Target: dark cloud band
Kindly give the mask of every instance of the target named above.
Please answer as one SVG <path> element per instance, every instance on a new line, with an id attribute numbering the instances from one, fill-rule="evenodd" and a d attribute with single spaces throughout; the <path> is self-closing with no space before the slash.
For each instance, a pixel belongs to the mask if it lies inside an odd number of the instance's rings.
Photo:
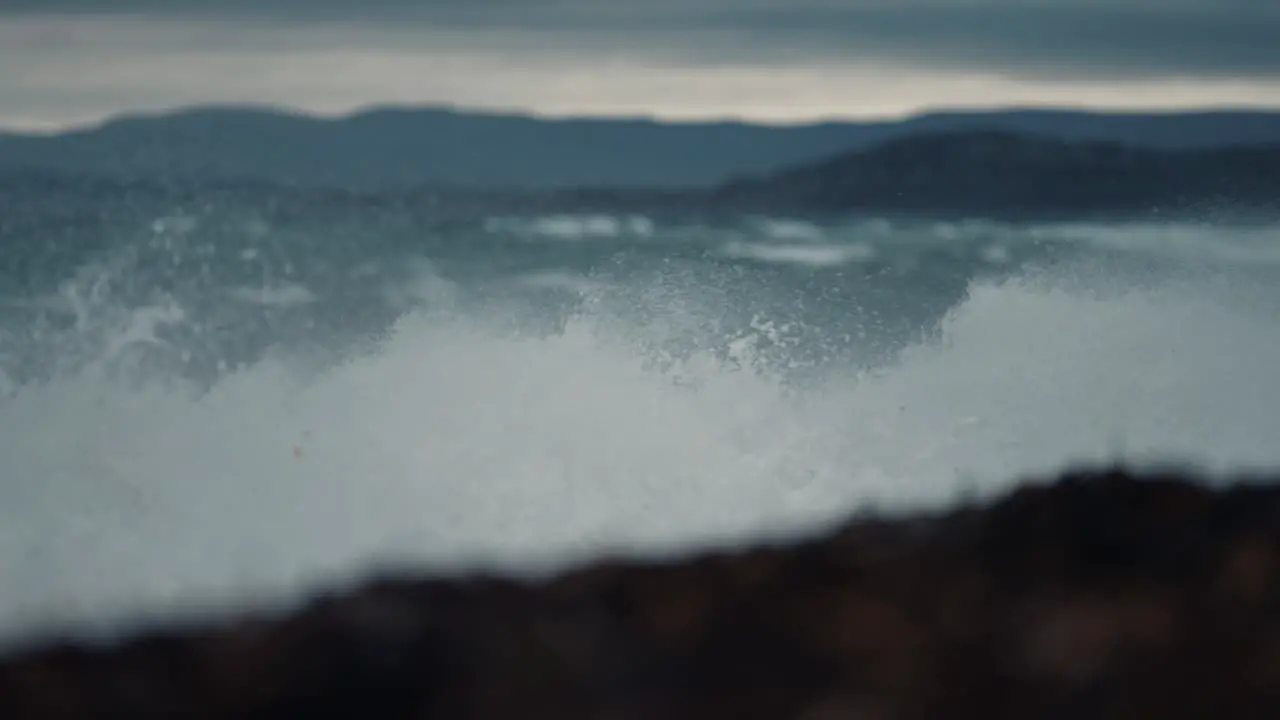
<path id="1" fill-rule="evenodd" d="M 133 16 L 251 21 L 288 27 L 296 25 L 359 26 L 366 42 L 383 30 L 391 43 L 413 42 L 414 27 L 465 34 L 505 33 L 528 36 L 567 52 L 612 47 L 638 53 L 673 54 L 685 60 L 704 63 L 888 62 L 980 70 L 1022 77 L 1061 78 L 1153 77 L 1254 78 L 1280 77 L 1280 5 L 1270 0 L 1072 0 L 900 0 L 896 2 L 843 0 L 648 0 L 367 0 L 361 2 L 309 0 L 0 0 L 0 19 L 5 14 L 128 14 Z"/>

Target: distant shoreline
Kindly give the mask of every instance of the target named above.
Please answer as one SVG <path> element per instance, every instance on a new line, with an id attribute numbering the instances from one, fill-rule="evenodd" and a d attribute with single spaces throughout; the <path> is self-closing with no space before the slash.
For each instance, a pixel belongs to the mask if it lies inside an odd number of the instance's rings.
<path id="1" fill-rule="evenodd" d="M 897 141 L 949 133 L 1002 132 L 1070 143 L 1112 143 L 1154 151 L 1207 150 L 1237 145 L 1280 145 L 1280 111 L 1201 111 L 1190 113 L 1105 113 L 1053 110 L 945 111 L 884 122 L 832 122 L 778 126 L 733 122 L 660 122 L 648 119 L 545 119 L 531 116 L 469 113 L 455 109 L 383 108 L 342 117 L 318 118 L 293 112 L 208 106 L 173 113 L 126 116 L 68 133 L 29 135 L 0 133 L 0 174 L 26 170 L 185 182 L 260 182 L 285 186 L 380 191 L 442 186 L 541 191 L 581 188 L 710 190 L 735 179 L 768 176 L 816 164 Z"/>
<path id="2" fill-rule="evenodd" d="M 118 193 L 163 199 L 178 208 L 219 201 L 271 197 L 287 207 L 326 206 L 394 207 L 439 213 L 442 220 L 477 220 L 498 216 L 526 217 L 564 215 L 646 216 L 683 222 L 732 216 L 790 217 L 831 224 L 872 219 L 902 222 L 1090 223 L 1205 223 L 1239 225 L 1269 225 L 1280 221 L 1280 203 L 1265 208 L 1206 203 L 1154 209 L 1049 211 L 1009 207 L 994 212 L 960 207 L 911 210 L 869 207 L 839 209 L 717 202 L 708 193 L 631 190 L 587 190 L 586 195 L 573 191 L 492 190 L 449 188 L 421 188 L 381 191 L 288 187 L 259 182 L 208 181 L 174 182 L 120 179 L 60 174 L 0 174 L 0 201 L 18 199 L 30 193 L 55 196 L 59 193 L 111 197 Z"/>
<path id="3" fill-rule="evenodd" d="M 418 113 L 449 114 L 479 118 L 522 119 L 548 123 L 565 122 L 592 122 L 659 125 L 664 126 L 724 126 L 735 125 L 774 129 L 814 127 L 828 125 L 866 125 L 903 123 L 926 117 L 1007 114 L 1069 114 L 1098 117 L 1180 117 L 1218 115 L 1280 114 L 1280 106 L 1231 104 L 1205 106 L 1108 108 L 1045 104 L 1026 104 L 926 107 L 897 113 L 841 114 L 818 115 L 801 119 L 784 119 L 727 115 L 669 115 L 634 113 L 547 112 L 517 107 L 469 105 L 448 102 L 414 103 L 370 103 L 330 112 L 267 102 L 242 101 L 201 103 L 109 112 L 95 117 L 72 120 L 64 124 L 23 127 L 0 125 L 0 135 L 46 137 L 88 132 L 121 122 L 142 119 L 170 119 L 196 113 L 243 113 L 280 115 L 319 122 L 339 123 L 384 113 Z"/>
<path id="4" fill-rule="evenodd" d="M 127 185 L 144 192 L 263 192 L 419 203 L 434 197 L 458 211 L 589 212 L 860 214 L 1034 220 L 1053 218 L 1154 218 L 1242 215 L 1275 216 L 1280 202 L 1280 112 L 1106 113 L 1046 110 L 982 112 L 951 111 L 915 116 L 901 121 L 768 127 L 739 123 L 660 123 L 646 120 L 544 119 L 516 115 L 468 113 L 454 108 L 388 108 L 329 119 L 253 108 L 207 107 L 172 113 L 124 117 L 81 132 L 35 137 L 0 134 L 0 192 L 49 184 L 100 192 Z"/>

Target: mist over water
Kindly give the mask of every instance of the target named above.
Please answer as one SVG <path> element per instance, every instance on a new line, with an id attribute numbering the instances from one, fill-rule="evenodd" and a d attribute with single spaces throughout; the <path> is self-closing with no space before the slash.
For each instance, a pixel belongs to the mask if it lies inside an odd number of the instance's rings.
<path id="1" fill-rule="evenodd" d="M 653 553 L 808 532 L 859 508 L 913 509 L 1001 491 L 1022 475 L 1088 461 L 1190 461 L 1216 471 L 1280 465 L 1280 257 L 1274 254 L 1280 229 L 1143 225 L 1024 226 L 782 218 L 440 217 L 416 208 L 276 207 L 264 201 L 175 208 L 97 199 L 90 219 L 53 238 L 44 213 L 0 230 L 9 256 L 0 279 L 0 635 L 58 626 L 110 630 L 123 620 L 286 597 L 390 563 L 540 572 L 613 551 Z"/>

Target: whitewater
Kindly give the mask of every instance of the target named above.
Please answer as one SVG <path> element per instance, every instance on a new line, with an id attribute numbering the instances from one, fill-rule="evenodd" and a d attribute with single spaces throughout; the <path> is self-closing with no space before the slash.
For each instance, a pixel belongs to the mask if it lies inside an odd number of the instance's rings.
<path id="1" fill-rule="evenodd" d="M 672 217 L 581 215 L 445 217 L 427 207 L 251 198 L 175 200 L 122 194 L 67 196 L 7 211 L 0 230 L 0 455 L 0 640 L 59 629 L 108 634 L 156 618 L 280 603 L 390 567 L 542 573 L 607 554 L 653 555 L 804 535 L 856 512 L 903 512 L 987 497 L 1023 477 L 1081 463 L 1190 463 L 1211 473 L 1280 467 L 1280 225 L 1141 222 L 1011 224 L 863 218 Z"/>

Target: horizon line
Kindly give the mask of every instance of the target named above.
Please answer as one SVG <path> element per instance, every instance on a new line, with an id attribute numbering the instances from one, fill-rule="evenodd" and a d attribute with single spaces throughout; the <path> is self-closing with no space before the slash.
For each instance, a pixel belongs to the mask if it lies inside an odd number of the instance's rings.
<path id="1" fill-rule="evenodd" d="M 214 101 L 108 113 L 92 120 L 72 121 L 52 127 L 12 126 L 0 122 L 0 134 L 12 136 L 51 137 L 92 132 L 124 121 L 169 118 L 202 112 L 234 112 L 268 114 L 317 121 L 338 123 L 380 113 L 396 112 L 447 113 L 480 117 L 522 119 L 544 122 L 592 121 L 677 126 L 731 125 L 779 129 L 812 127 L 826 125 L 863 125 L 904 122 L 924 117 L 945 115 L 1039 113 L 1066 113 L 1103 116 L 1183 116 L 1225 114 L 1280 115 L 1280 106 L 1233 104 L 1174 107 L 1101 107 L 1084 105 L 1038 104 L 982 105 L 925 107 L 900 113 L 833 113 L 793 120 L 744 117 L 739 115 L 697 114 L 692 115 L 540 111 L 529 108 L 468 105 L 444 102 L 408 103 L 369 103 L 338 111 L 329 112 L 288 105 L 249 101 L 241 102 Z"/>

